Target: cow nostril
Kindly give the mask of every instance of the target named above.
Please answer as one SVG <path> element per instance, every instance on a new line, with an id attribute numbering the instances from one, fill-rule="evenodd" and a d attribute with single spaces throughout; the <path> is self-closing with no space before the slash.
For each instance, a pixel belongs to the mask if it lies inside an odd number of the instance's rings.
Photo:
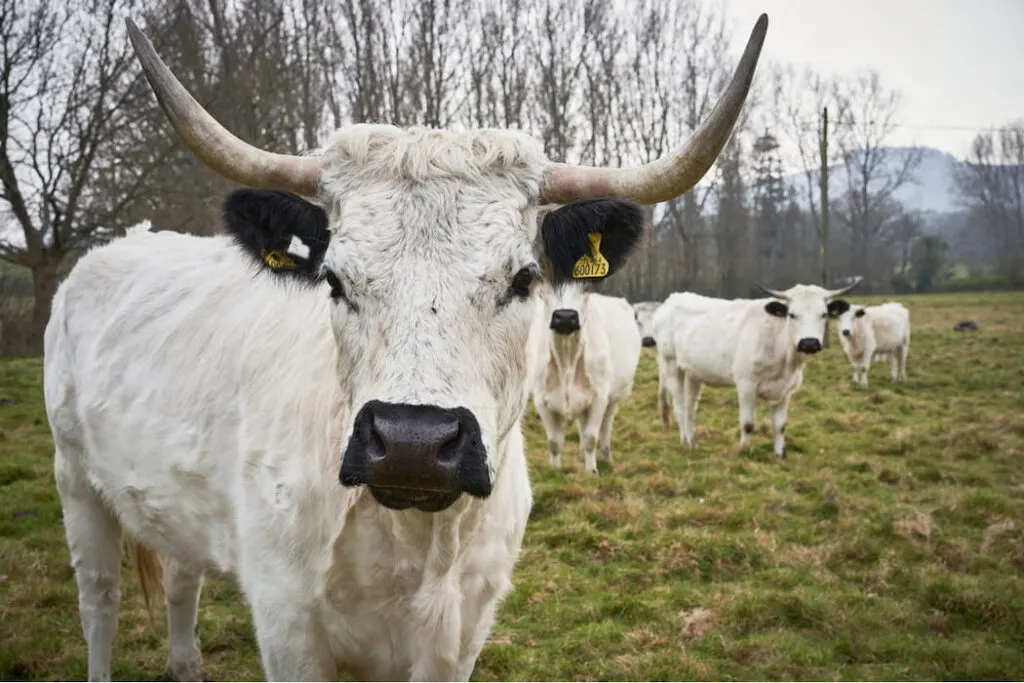
<path id="1" fill-rule="evenodd" d="M 448 436 L 442 438 L 437 445 L 437 449 L 435 454 L 438 462 L 449 465 L 454 463 L 458 460 L 459 452 L 459 447 L 463 430 L 460 422 L 456 422 L 452 431 Z"/>

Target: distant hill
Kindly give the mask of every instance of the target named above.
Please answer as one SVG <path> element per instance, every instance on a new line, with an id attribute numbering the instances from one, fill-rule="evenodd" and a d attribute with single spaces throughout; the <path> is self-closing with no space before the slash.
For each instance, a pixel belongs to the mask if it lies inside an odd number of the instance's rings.
<path id="1" fill-rule="evenodd" d="M 921 160 L 913 174 L 913 181 L 905 184 L 894 195 L 910 211 L 931 212 L 939 214 L 955 213 L 961 210 L 955 184 L 955 172 L 963 163 L 948 153 L 929 147 L 914 148 L 900 147 L 886 148 L 886 165 L 895 171 L 910 153 L 917 149 L 921 149 Z M 830 197 L 840 198 L 848 186 L 845 164 L 838 163 L 830 166 L 829 181 Z M 802 172 L 786 175 L 787 184 L 796 188 L 798 201 L 806 208 L 806 180 Z M 814 177 L 816 184 L 819 175 L 816 171 Z"/>

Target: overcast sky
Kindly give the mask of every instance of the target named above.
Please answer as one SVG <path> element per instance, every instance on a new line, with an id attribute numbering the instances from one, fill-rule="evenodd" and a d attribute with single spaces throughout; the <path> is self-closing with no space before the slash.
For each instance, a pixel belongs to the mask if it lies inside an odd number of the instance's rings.
<path id="1" fill-rule="evenodd" d="M 901 90 L 903 98 L 898 118 L 902 126 L 893 134 L 892 144 L 920 144 L 936 147 L 962 158 L 968 153 L 971 139 L 981 128 L 1001 126 L 1024 117 L 1024 0 L 728 0 L 728 13 L 738 51 L 760 13 L 769 13 L 769 29 L 761 59 L 811 66 L 821 74 L 850 74 L 867 67 L 878 69 L 884 85 Z"/>

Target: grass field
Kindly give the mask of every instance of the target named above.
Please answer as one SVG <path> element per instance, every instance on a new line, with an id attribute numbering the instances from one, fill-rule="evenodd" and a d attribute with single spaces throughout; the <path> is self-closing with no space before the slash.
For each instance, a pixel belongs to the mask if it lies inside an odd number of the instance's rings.
<path id="1" fill-rule="evenodd" d="M 613 439 L 614 466 L 597 478 L 583 474 L 574 439 L 567 447 L 564 471 L 548 468 L 544 433 L 533 411 L 526 425 L 535 503 L 512 592 L 475 670 L 474 680 L 627 679 L 1024 679 L 1024 296 L 1019 293 L 905 297 L 914 325 L 907 385 L 892 387 L 885 364 L 874 365 L 870 390 L 853 390 L 838 342 L 812 361 L 789 414 L 787 462 L 773 458 L 767 411 L 760 405 L 753 451 L 739 453 L 735 391 L 706 389 L 698 412 L 698 447 L 690 453 L 658 424 L 654 354 L 645 349 L 633 395 L 620 412 Z M 0 360 L 0 397 L 19 402 L 0 406 L 0 679 L 82 679 L 86 674 L 85 651 L 51 468 L 52 451 L 42 404 L 39 358 Z M 212 680 L 260 679 L 262 675 L 246 608 L 232 583 L 211 577 L 203 596 L 199 628 L 208 674 Z M 114 658 L 114 678 L 153 681 L 162 674 L 166 649 L 164 624 L 151 625 L 126 560 L 121 622 Z M 965 317 L 979 322 L 978 333 L 954 333 L 951 326 Z"/>

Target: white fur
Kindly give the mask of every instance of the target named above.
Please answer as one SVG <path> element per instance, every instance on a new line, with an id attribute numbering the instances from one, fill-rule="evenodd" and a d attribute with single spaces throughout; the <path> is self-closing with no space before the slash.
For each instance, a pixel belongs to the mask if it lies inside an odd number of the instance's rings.
<path id="1" fill-rule="evenodd" d="M 600 447 L 602 461 L 611 461 L 611 437 L 615 415 L 620 403 L 631 394 L 641 351 L 641 339 L 630 304 L 624 299 L 585 292 L 581 285 L 569 283 L 547 291 L 542 305 L 538 305 L 531 338 L 531 355 L 534 359 L 533 366 L 532 396 L 547 433 L 552 466 L 560 467 L 565 425 L 577 421 L 580 437 L 580 449 L 587 471 L 597 474 L 596 447 Z M 555 334 L 550 328 L 551 314 L 556 309 L 574 309 L 579 314 L 580 330 L 568 335 Z"/>
<path id="2" fill-rule="evenodd" d="M 327 285 L 299 286 L 258 273 L 229 238 L 142 233 L 121 239 L 84 256 L 58 291 L 45 340 L 45 399 L 56 446 L 55 469 L 79 591 L 82 623 L 89 648 L 89 679 L 109 679 L 112 642 L 116 633 L 121 528 L 165 559 L 170 628 L 169 675 L 194 677 L 203 669 L 193 634 L 202 571 L 212 566 L 237 576 L 252 609 L 264 670 L 269 680 L 331 680 L 343 672 L 364 680 L 468 680 L 510 581 L 532 502 L 519 420 L 526 403 L 526 348 L 535 302 L 505 297 L 513 273 L 535 260 L 535 208 L 544 160 L 538 143 L 516 132 L 480 131 L 459 134 L 384 126 L 355 126 L 338 133 L 323 154 L 326 171 L 316 202 L 327 210 L 333 237 L 324 263 L 340 278 L 358 311 L 330 300 Z M 469 408 L 480 422 L 494 489 L 485 501 L 464 496 L 444 512 L 395 511 L 379 506 L 363 488 L 342 488 L 338 472 L 354 414 L 370 399 Z"/>
<path id="3" fill-rule="evenodd" d="M 867 389 L 869 372 L 872 360 L 888 355 L 891 367 L 891 382 L 906 381 L 906 364 L 909 351 L 911 328 L 909 312 L 901 303 L 889 302 L 876 306 L 852 306 L 838 318 L 841 345 L 852 367 L 852 382 Z M 855 314 L 861 310 L 865 311 L 861 317 Z"/>
<path id="4" fill-rule="evenodd" d="M 801 384 L 807 355 L 797 351 L 797 342 L 803 338 L 822 339 L 827 317 L 827 291 L 815 285 L 796 285 L 787 291 L 790 317 L 779 318 L 766 313 L 765 306 L 774 299 L 747 299 L 727 300 L 686 293 L 673 293 L 653 316 L 659 374 L 659 394 L 664 424 L 668 427 L 668 397 L 672 401 L 679 426 L 681 443 L 695 445 L 695 422 L 697 406 L 703 385 L 737 387 L 742 447 L 748 447 L 754 425 L 757 399 L 765 400 L 771 406 L 774 435 L 774 451 L 780 458 L 785 456 L 784 430 L 791 396 Z"/>

